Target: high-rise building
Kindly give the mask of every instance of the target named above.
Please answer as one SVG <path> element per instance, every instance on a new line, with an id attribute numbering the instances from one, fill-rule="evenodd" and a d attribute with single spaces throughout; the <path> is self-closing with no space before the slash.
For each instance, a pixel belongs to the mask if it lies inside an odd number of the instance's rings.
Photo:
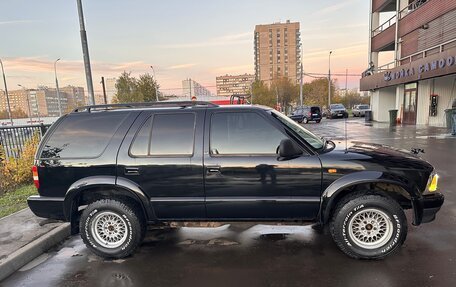
<path id="1" fill-rule="evenodd" d="M 445 111 L 456 106 L 455 86 L 456 78 L 456 0 L 370 0 L 369 22 L 370 30 L 369 38 L 367 70 L 363 73 L 360 82 L 360 90 L 369 92 L 371 99 L 371 107 L 373 120 L 386 122 L 390 120 L 389 110 L 397 110 L 397 120 L 404 124 L 412 124 L 436 126 L 444 126 L 447 122 Z"/>
<path id="2" fill-rule="evenodd" d="M 242 75 L 228 75 L 220 76 L 216 77 L 216 82 L 217 96 L 228 96 L 235 95 L 246 94 L 250 93 L 251 85 L 255 79 L 255 76 L 250 74 L 246 74 Z"/>
<path id="3" fill-rule="evenodd" d="M 300 66 L 300 51 L 301 47 L 300 38 L 300 22 L 290 22 L 289 20 L 284 23 L 276 23 L 264 25 L 256 25 L 254 33 L 254 50 L 255 76 L 256 80 L 260 80 L 268 84 L 274 79 L 286 77 L 297 83 L 299 82 Z"/>
<path id="4" fill-rule="evenodd" d="M 84 88 L 82 87 L 77 87 L 69 85 L 70 86 L 63 87 L 59 89 L 60 95 L 61 93 L 61 97 L 67 97 L 68 105 L 68 109 L 71 110 L 77 107 L 81 106 L 85 106 L 88 101 L 87 101 L 85 97 Z"/>
<path id="5" fill-rule="evenodd" d="M 107 98 L 107 103 L 109 104 L 113 103 L 113 99 L 117 92 L 116 85 L 117 78 L 108 78 L 106 79 L 105 80 L 105 86 Z"/>
<path id="6" fill-rule="evenodd" d="M 187 79 L 182 81 L 183 96 L 188 97 L 188 100 L 192 100 L 190 99 L 195 96 L 198 100 L 204 100 L 212 95 L 210 91 L 203 86 L 197 82 L 191 79 Z"/>
<path id="7" fill-rule="evenodd" d="M 29 104 L 28 91 L 24 89 L 19 89 L 21 90 L 16 90 L 8 91 L 9 99 L 10 103 L 11 111 L 16 111 L 20 110 L 24 112 L 28 115 L 30 115 L 29 106 Z M 0 101 L 0 110 L 7 110 L 7 102 L 6 97 L 3 92 L 3 94 Z"/>

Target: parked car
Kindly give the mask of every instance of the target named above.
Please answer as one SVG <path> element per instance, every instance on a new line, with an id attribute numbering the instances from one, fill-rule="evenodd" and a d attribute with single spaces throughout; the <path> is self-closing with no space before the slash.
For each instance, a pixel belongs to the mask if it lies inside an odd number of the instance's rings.
<path id="1" fill-rule="evenodd" d="M 348 118 L 348 113 L 346 109 L 343 104 L 331 104 L 329 108 L 326 113 L 326 117 L 330 119 L 335 118 Z"/>
<path id="2" fill-rule="evenodd" d="M 343 252 L 354 258 L 377 259 L 385 257 L 400 247 L 407 236 L 407 220 L 403 209 L 413 209 L 413 225 L 433 221 L 445 198 L 437 189 L 438 177 L 432 165 L 410 152 L 375 144 L 353 143 L 347 148 L 315 135 L 279 112 L 263 106 L 220 106 L 206 102 L 168 102 L 152 104 L 105 105 L 80 108 L 60 118 L 43 137 L 36 154 L 33 176 L 39 195 L 28 197 L 29 208 L 38 216 L 70 221 L 72 234 L 79 232 L 85 244 L 97 255 L 108 258 L 122 258 L 132 254 L 144 238 L 148 224 L 160 226 L 169 222 L 234 221 L 313 222 L 321 226 L 328 225 L 334 241 Z"/>
<path id="3" fill-rule="evenodd" d="M 353 115 L 353 117 L 361 117 L 365 116 L 365 112 L 370 110 L 370 109 L 369 105 L 365 104 L 361 104 L 359 105 L 355 105 L 352 111 Z"/>
<path id="4" fill-rule="evenodd" d="M 294 110 L 290 116 L 290 118 L 299 123 L 304 123 L 306 124 L 311 121 L 315 121 L 316 123 L 320 123 L 322 117 L 320 107 L 316 106 L 301 106 L 303 107 L 298 107 Z"/>

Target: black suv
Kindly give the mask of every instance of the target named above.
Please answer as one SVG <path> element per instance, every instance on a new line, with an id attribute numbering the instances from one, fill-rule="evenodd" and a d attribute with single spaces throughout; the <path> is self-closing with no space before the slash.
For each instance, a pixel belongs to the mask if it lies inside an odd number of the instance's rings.
<path id="1" fill-rule="evenodd" d="M 320 123 L 322 117 L 321 114 L 320 107 L 316 106 L 302 106 L 295 109 L 290 116 L 290 118 L 300 123 L 304 123 L 306 124 L 311 121 L 315 121 L 316 123 Z"/>
<path id="2" fill-rule="evenodd" d="M 326 117 L 327 119 L 340 118 L 338 117 L 344 118 L 348 118 L 348 113 L 346 109 L 343 104 L 331 104 L 329 108 L 326 113 Z"/>
<path id="3" fill-rule="evenodd" d="M 281 113 L 267 107 L 246 105 L 238 106 L 219 106 L 205 102 L 169 102 L 165 103 L 91 106 L 80 108 L 59 119 L 46 134 L 37 151 L 33 175 L 39 194 L 28 199 L 29 206 L 37 216 L 71 221 L 73 234 L 79 231 L 85 244 L 98 255 L 111 258 L 120 258 L 130 255 L 140 244 L 145 234 L 147 224 L 160 225 L 178 221 L 271 221 L 314 222 L 321 226 L 328 224 L 333 238 L 342 251 L 354 258 L 382 258 L 397 249 L 404 242 L 407 232 L 407 220 L 403 210 L 413 208 L 413 225 L 433 221 L 445 198 L 436 191 L 438 177 L 431 165 L 410 152 L 373 144 L 357 143 L 346 149 L 313 134 Z"/>

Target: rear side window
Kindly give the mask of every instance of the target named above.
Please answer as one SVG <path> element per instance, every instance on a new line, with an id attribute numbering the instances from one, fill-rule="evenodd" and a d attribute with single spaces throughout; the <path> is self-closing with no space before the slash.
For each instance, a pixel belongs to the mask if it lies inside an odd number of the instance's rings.
<path id="1" fill-rule="evenodd" d="M 157 114 L 147 120 L 137 134 L 130 148 L 130 154 L 137 157 L 152 156 L 193 156 L 195 125 L 195 114 L 191 113 L 181 113 L 179 114 Z"/>
<path id="2" fill-rule="evenodd" d="M 100 156 L 119 127 L 128 115 L 128 113 L 117 112 L 115 113 L 91 113 L 77 114 L 66 117 L 57 127 L 45 144 L 41 154 L 41 158 L 94 158 Z"/>

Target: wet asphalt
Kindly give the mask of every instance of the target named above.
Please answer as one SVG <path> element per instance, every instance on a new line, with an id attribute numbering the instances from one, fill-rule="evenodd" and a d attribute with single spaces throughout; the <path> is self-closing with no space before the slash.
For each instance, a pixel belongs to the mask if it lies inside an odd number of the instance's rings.
<path id="1" fill-rule="evenodd" d="M 439 188 L 446 196 L 445 204 L 434 222 L 415 227 L 409 223 L 408 238 L 400 250 L 381 261 L 365 261 L 350 259 L 338 250 L 327 231 L 317 232 L 309 226 L 278 226 L 259 224 L 228 224 L 212 228 L 185 228 L 149 231 L 144 242 L 134 256 L 121 260 L 104 260 L 92 254 L 84 245 L 77 234 L 59 246 L 37 258 L 2 282 L 0 286 L 234 286 L 456 286 L 456 137 L 451 137 L 445 129 L 420 127 L 390 127 L 384 124 L 365 125 L 363 119 L 349 119 L 347 123 L 348 139 L 381 143 L 407 149 L 417 147 L 426 150 L 422 157 L 435 166 L 440 176 Z M 309 124 L 305 126 L 317 134 L 335 138 L 337 144 L 344 144 L 344 120 L 325 120 L 320 124 Z"/>

